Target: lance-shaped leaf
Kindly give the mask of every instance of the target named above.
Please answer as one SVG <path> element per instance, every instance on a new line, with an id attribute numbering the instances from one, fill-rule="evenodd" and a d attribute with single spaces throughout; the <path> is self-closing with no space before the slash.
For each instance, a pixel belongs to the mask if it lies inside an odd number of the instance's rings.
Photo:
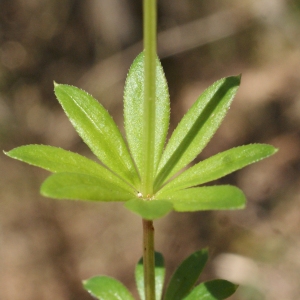
<path id="1" fill-rule="evenodd" d="M 194 253 L 185 259 L 176 270 L 172 276 L 169 284 L 166 291 L 165 295 L 164 300 L 181 300 L 187 295 L 194 285 L 199 277 L 208 259 L 208 253 L 207 249 L 203 249 Z"/>
<path id="2" fill-rule="evenodd" d="M 207 281 L 209 282 L 204 282 L 194 288 L 190 294 L 182 300 L 200 300 L 198 299 L 205 300 L 222 300 L 227 298 L 234 294 L 238 286 L 228 281 L 224 280 L 216 279 L 218 280 Z"/>
<path id="3" fill-rule="evenodd" d="M 156 299 L 159 300 L 161 299 L 163 288 L 165 275 L 165 271 L 164 260 L 162 254 L 158 252 L 155 252 L 155 289 Z M 141 258 L 136 266 L 135 271 L 135 278 L 137 287 L 139 294 L 141 300 L 145 300 L 144 279 L 144 275 L 143 258 Z"/>
<path id="4" fill-rule="evenodd" d="M 101 178 L 118 186 L 130 192 L 134 192 L 134 189 L 127 184 L 126 183 L 104 167 L 97 163 L 83 156 L 60 148 L 43 145 L 26 145 L 14 149 L 6 153 L 4 153 L 10 157 L 47 170 L 55 173 L 64 172 L 85 174 L 95 176 Z"/>
<path id="5" fill-rule="evenodd" d="M 213 135 L 220 125 L 229 108 L 231 103 L 240 83 L 240 77 L 228 77 L 220 80 L 211 85 L 198 99 L 183 118 L 173 133 L 162 155 L 158 168 L 155 183 L 155 192 L 159 189 L 164 182 L 193 160 L 203 149 L 211 139 Z"/>
<path id="6" fill-rule="evenodd" d="M 144 95 L 144 53 L 140 53 L 134 61 L 129 71 L 126 81 L 124 92 L 124 116 L 126 136 L 131 153 L 139 170 L 141 173 L 143 161 L 143 147 L 142 143 L 143 139 L 143 117 Z M 162 67 L 158 59 L 157 58 L 156 69 L 156 98 L 155 121 L 152 126 L 155 126 L 154 159 L 154 170 L 156 170 L 164 145 L 169 124 L 170 112 L 170 103 L 167 83 L 165 77 Z"/>
<path id="7" fill-rule="evenodd" d="M 169 213 L 173 208 L 173 207 L 172 203 L 168 201 L 156 200 L 155 200 L 133 199 L 125 203 L 125 207 L 129 210 L 139 215 L 144 219 L 149 220 L 154 220 L 160 218 L 161 218 Z"/>
<path id="8" fill-rule="evenodd" d="M 80 200 L 101 201 L 126 201 L 133 198 L 134 194 L 127 191 L 121 188 L 113 183 L 101 178 L 83 174 L 71 173 L 57 173 L 48 177 L 44 182 L 41 187 L 41 191 L 42 195 L 53 198 L 60 199 Z"/>
<path id="9" fill-rule="evenodd" d="M 138 175 L 123 138 L 118 128 L 112 118 L 103 106 L 91 96 L 82 90 L 73 86 L 56 84 L 55 87 L 55 93 L 66 114 L 70 120 L 77 132 L 92 151 L 106 166 L 125 180 L 130 183 L 136 186 L 138 185 L 139 181 Z"/>
<path id="10" fill-rule="evenodd" d="M 221 185 L 219 186 L 212 186 L 192 188 L 176 191 L 167 191 L 158 195 L 156 198 L 159 199 L 173 202 L 174 210 L 181 212 L 197 211 L 206 210 L 217 210 L 240 209 L 245 206 L 246 199 L 242 191 L 236 187 L 228 185 Z"/>
<path id="11" fill-rule="evenodd" d="M 106 276 L 96 276 L 84 281 L 83 280 L 83 285 L 85 290 L 86 290 L 93 296 L 100 300 L 134 300 L 133 296 L 131 294 L 125 286 L 120 282 L 113 278 Z"/>
<path id="12" fill-rule="evenodd" d="M 277 149 L 270 145 L 262 144 L 252 144 L 238 147 L 222 152 L 196 164 L 165 185 L 158 193 L 168 190 L 178 190 L 202 184 L 214 180 L 218 179 L 224 176 L 269 156 L 277 152 Z"/>

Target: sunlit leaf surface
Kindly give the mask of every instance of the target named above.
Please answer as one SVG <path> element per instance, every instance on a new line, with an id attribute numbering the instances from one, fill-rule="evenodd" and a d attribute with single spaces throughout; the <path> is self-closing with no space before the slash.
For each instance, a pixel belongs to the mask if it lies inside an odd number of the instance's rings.
<path id="1" fill-rule="evenodd" d="M 134 189 L 127 184 L 126 183 L 104 167 L 97 163 L 83 156 L 60 148 L 43 145 L 26 145 L 14 149 L 6 153 L 7 155 L 11 157 L 35 166 L 40 167 L 49 171 L 56 173 L 64 172 L 85 174 L 95 176 L 105 180 L 130 192 L 134 192 Z"/>
<path id="2" fill-rule="evenodd" d="M 126 135 L 129 146 L 133 157 L 140 172 L 143 166 L 143 147 L 142 143 L 143 131 L 144 79 L 144 53 L 141 53 L 134 61 L 129 71 L 126 81 L 124 92 L 124 116 Z M 167 84 L 162 67 L 158 59 L 157 58 L 156 77 L 156 98 L 155 123 L 152 125 L 155 126 L 154 161 L 154 169 L 155 171 L 161 155 L 165 141 L 169 124 L 170 112 L 170 103 Z"/>
<path id="3" fill-rule="evenodd" d="M 155 182 L 155 190 L 158 190 L 165 181 L 189 163 L 200 153 L 210 140 L 220 125 L 229 108 L 231 103 L 240 83 L 240 77 L 227 77 L 216 82 L 212 85 L 200 96 L 180 122 L 171 137 L 164 151 L 159 165 Z"/>
<path id="4" fill-rule="evenodd" d="M 277 149 L 270 145 L 260 144 L 252 144 L 238 147 L 222 152 L 207 159 L 199 163 L 188 169 L 170 182 L 166 186 L 162 188 L 161 192 L 168 190 L 177 190 L 202 184 L 214 180 L 218 179 L 235 171 L 265 158 L 277 152 Z"/>
<path id="5" fill-rule="evenodd" d="M 228 185 L 221 185 L 217 186 L 212 186 L 193 188 L 186 189 L 178 191 L 167 191 L 161 194 L 156 198 L 163 200 L 167 200 L 173 202 L 174 210 L 184 212 L 192 211 L 213 210 L 242 209 L 245 205 L 246 199 L 242 191 L 236 187 Z"/>
<path id="6" fill-rule="evenodd" d="M 137 172 L 126 145 L 120 132 L 112 118 L 100 103 L 87 93 L 80 89 L 69 85 L 55 85 L 55 93 L 66 114 L 72 123 L 77 132 L 97 157 L 109 168 L 130 183 L 134 185 L 138 185 L 139 179 Z"/>
<path id="7" fill-rule="evenodd" d="M 41 187 L 41 191 L 42 195 L 49 197 L 60 199 L 80 200 L 101 201 L 126 201 L 133 198 L 134 194 L 127 191 L 112 183 L 100 178 L 83 174 L 71 173 L 58 173 L 50 176 L 45 180 Z"/>

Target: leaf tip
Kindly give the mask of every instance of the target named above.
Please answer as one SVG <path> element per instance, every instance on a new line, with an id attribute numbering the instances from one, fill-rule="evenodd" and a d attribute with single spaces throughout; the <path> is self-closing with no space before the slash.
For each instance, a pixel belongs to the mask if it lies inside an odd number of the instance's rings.
<path id="1" fill-rule="evenodd" d="M 54 80 L 53 83 L 55 89 L 56 87 L 60 85 L 56 82 Z"/>
<path id="2" fill-rule="evenodd" d="M 209 252 L 209 248 L 207 247 L 203 248 L 202 250 L 204 253 L 208 253 Z"/>
<path id="3" fill-rule="evenodd" d="M 239 74 L 239 75 L 227 77 L 226 80 L 228 80 L 228 82 L 232 84 L 232 85 L 237 87 L 240 86 L 241 82 L 242 74 Z"/>
<path id="4" fill-rule="evenodd" d="M 264 145 L 265 148 L 268 149 L 268 155 L 266 157 L 272 156 L 272 155 L 276 154 L 279 150 L 279 148 L 272 146 L 274 145 L 266 144 L 261 144 Z"/>
<path id="5" fill-rule="evenodd" d="M 45 197 L 50 197 L 47 192 L 47 190 L 45 191 L 44 187 L 43 189 L 43 184 L 40 188 L 40 194 Z"/>
<path id="6" fill-rule="evenodd" d="M 41 184 L 40 189 L 40 194 L 45 197 L 50 197 L 54 198 L 52 194 L 51 196 L 51 191 L 49 189 L 49 181 L 51 181 L 51 175 Z M 51 190 L 51 187 L 50 188 Z"/>
<path id="7" fill-rule="evenodd" d="M 18 158 L 14 155 L 15 151 L 14 150 L 18 148 L 13 148 L 15 149 L 12 149 L 8 151 L 3 150 L 3 153 L 7 156 L 11 158 L 17 159 Z"/>

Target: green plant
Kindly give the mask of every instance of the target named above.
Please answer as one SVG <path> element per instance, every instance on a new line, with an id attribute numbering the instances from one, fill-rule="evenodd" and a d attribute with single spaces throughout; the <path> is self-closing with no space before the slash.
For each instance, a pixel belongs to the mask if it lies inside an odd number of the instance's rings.
<path id="1" fill-rule="evenodd" d="M 124 202 L 126 208 L 142 217 L 144 237 L 144 250 L 143 259 L 137 265 L 135 275 L 140 298 L 148 300 L 161 299 L 163 293 L 164 275 L 165 271 L 161 254 L 154 252 L 154 239 L 153 220 L 163 217 L 171 211 L 186 212 L 205 210 L 239 209 L 245 206 L 245 196 L 238 188 L 228 185 L 199 187 L 199 185 L 215 180 L 275 153 L 276 149 L 270 145 L 254 144 L 233 148 L 200 162 L 174 177 L 200 153 L 210 140 L 220 125 L 231 103 L 240 83 L 240 76 L 224 78 L 214 83 L 200 96 L 180 122 L 164 149 L 169 123 L 170 104 L 167 84 L 162 67 L 156 55 L 156 0 L 144 0 L 144 52 L 137 56 L 130 69 L 126 81 L 124 95 L 124 109 L 125 129 L 128 147 L 115 123 L 109 114 L 92 96 L 73 86 L 55 84 L 55 95 L 77 132 L 104 166 L 77 154 L 59 148 L 42 145 L 29 145 L 16 148 L 6 153 L 8 156 L 45 169 L 54 173 L 41 186 L 42 195 L 53 198 L 98 201 L 117 201 Z M 194 286 L 208 258 L 208 251 L 205 249 L 194 253 L 182 262 L 174 274 L 164 294 L 163 300 L 224 299 L 232 295 L 238 286 L 224 280 L 215 280 Z M 132 295 L 120 282 L 105 276 L 98 276 L 83 282 L 85 289 L 97 298 L 106 300 L 119 299 L 133 299 Z"/>

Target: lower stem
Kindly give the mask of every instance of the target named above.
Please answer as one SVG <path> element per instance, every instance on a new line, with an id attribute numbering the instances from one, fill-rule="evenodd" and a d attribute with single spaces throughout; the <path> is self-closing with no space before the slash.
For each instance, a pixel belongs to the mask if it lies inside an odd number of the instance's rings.
<path id="1" fill-rule="evenodd" d="M 154 244 L 154 232 L 153 221 L 143 220 L 143 253 L 144 275 L 144 281 L 145 299 L 148 300 L 155 300 L 155 267 Z"/>

